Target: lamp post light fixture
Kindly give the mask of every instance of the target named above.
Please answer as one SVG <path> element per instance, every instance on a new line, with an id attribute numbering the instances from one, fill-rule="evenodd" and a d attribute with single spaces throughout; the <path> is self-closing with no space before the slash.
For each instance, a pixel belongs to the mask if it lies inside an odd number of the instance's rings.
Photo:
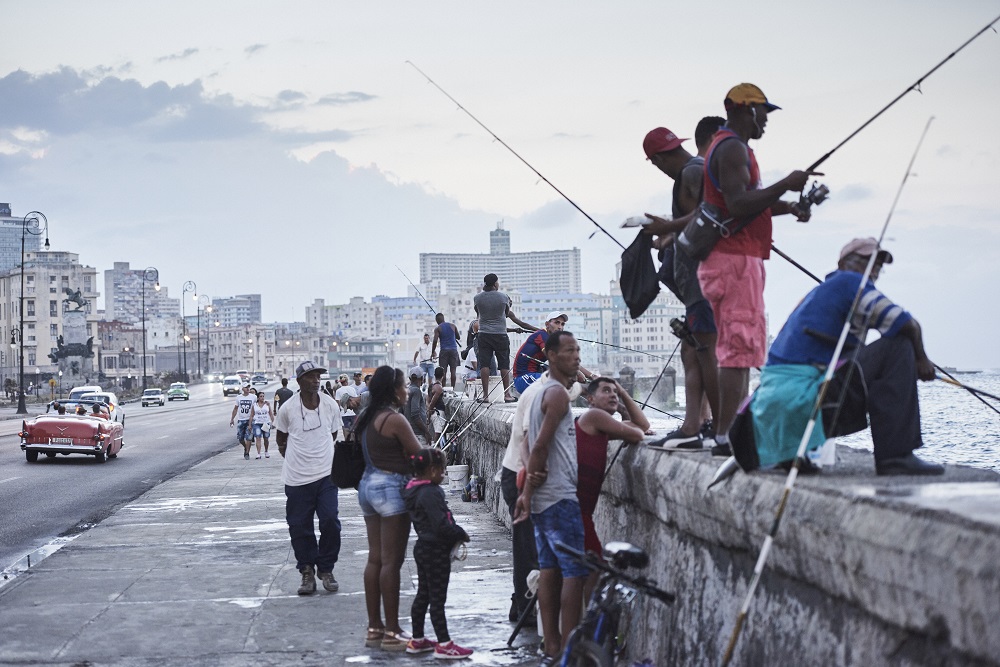
<path id="1" fill-rule="evenodd" d="M 186 325 L 185 295 L 189 292 L 195 293 L 193 297 L 197 301 L 197 287 L 195 282 L 189 280 L 184 283 L 182 289 L 182 329 L 183 333 L 182 337 L 183 343 L 183 377 L 185 382 L 188 381 L 186 358 L 186 349 L 189 338 L 187 334 Z"/>
<path id="2" fill-rule="evenodd" d="M 142 303 L 142 349 L 143 357 L 142 361 L 143 369 L 143 374 L 142 385 L 144 392 L 147 387 L 146 350 L 146 319 L 145 296 L 145 282 L 155 282 L 154 288 L 158 293 L 160 290 L 160 285 L 158 277 L 158 270 L 154 267 L 149 267 L 143 270 L 141 295 Z"/>
<path id="3" fill-rule="evenodd" d="M 20 338 L 19 363 L 19 396 L 16 414 L 23 415 L 27 413 L 24 395 L 24 342 L 23 338 L 24 320 L 24 294 L 25 272 L 24 260 L 26 235 L 30 233 L 35 236 L 39 236 L 44 233 L 45 237 L 44 247 L 47 251 L 50 247 L 48 236 L 48 227 L 47 218 L 41 213 L 37 211 L 31 211 L 23 218 L 22 223 L 20 280 L 19 310 L 19 323 L 18 334 Z"/>
<path id="4" fill-rule="evenodd" d="M 36 376 L 35 385 L 35 390 L 36 402 L 39 396 L 40 372 L 41 374 L 40 368 L 36 367 L 35 370 L 35 378 Z"/>
<path id="5" fill-rule="evenodd" d="M 198 362 L 198 367 L 197 374 L 200 379 L 204 371 L 204 365 L 202 361 L 200 341 L 200 334 L 201 330 L 200 317 L 203 303 L 201 299 L 207 299 L 207 304 L 204 309 L 210 313 L 212 310 L 211 299 L 207 294 L 195 295 L 197 306 L 197 340 Z M 208 346 L 206 342 L 206 354 Z"/>
<path id="6" fill-rule="evenodd" d="M 61 395 L 62 391 L 62 381 L 63 371 L 59 369 L 58 373 L 59 383 L 58 392 L 59 396 L 59 400 L 63 399 Z"/>

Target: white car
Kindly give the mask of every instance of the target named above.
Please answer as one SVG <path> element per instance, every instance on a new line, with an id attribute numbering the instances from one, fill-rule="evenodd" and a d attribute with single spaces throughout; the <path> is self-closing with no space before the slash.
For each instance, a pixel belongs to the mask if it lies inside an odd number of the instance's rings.
<path id="1" fill-rule="evenodd" d="M 223 379 L 222 386 L 224 396 L 235 395 L 240 394 L 243 381 L 241 377 L 235 375 L 233 376 L 228 376 Z"/>
<path id="2" fill-rule="evenodd" d="M 86 394 L 96 392 L 102 392 L 103 390 L 101 386 L 97 385 L 87 385 L 85 386 L 80 386 L 72 388 L 69 393 L 67 400 L 78 400 Z"/>
<path id="3" fill-rule="evenodd" d="M 124 424 L 125 418 L 124 411 L 115 393 L 100 391 L 98 392 L 90 392 L 82 395 L 79 400 L 91 400 L 100 401 L 108 405 L 112 420 Z"/>
<path id="4" fill-rule="evenodd" d="M 146 407 L 150 405 L 155 405 L 164 406 L 165 402 L 165 396 L 161 388 L 153 388 L 151 389 L 146 389 L 142 395 L 141 402 L 142 407 Z"/>
<path id="5" fill-rule="evenodd" d="M 251 380 L 251 385 L 255 387 L 258 386 L 266 386 L 269 382 L 266 376 L 262 375 L 254 375 Z"/>

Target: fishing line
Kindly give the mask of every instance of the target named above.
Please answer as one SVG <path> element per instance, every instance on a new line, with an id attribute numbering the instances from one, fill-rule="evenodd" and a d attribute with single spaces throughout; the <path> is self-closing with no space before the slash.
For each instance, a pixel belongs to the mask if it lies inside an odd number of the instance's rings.
<path id="1" fill-rule="evenodd" d="M 411 66 L 425 78 L 460 109 L 531 170 L 570 204 L 620 247 L 624 252 L 625 246 L 613 236 L 602 226 L 573 201 L 519 154 L 448 93 L 411 61 L 404 61 Z"/>
<path id="2" fill-rule="evenodd" d="M 859 306 L 867 284 L 877 261 L 882 242 L 903 189 L 912 170 L 915 160 L 932 121 L 932 116 L 925 127 L 905 173 L 891 208 L 879 235 L 875 250 L 869 258 L 839 336 L 831 359 L 827 367 L 794 459 L 789 471 L 775 515 L 760 551 L 744 600 L 739 610 L 733 630 L 722 660 L 722 666 L 726 667 L 732 659 L 736 645 L 746 620 L 751 602 L 761 579 L 765 565 L 780 525 L 826 395 L 851 328 L 852 321 Z M 844 383 L 845 393 L 854 364 L 849 365 Z M 839 416 L 840 408 L 839 404 L 836 412 Z M 859 344 L 855 353 L 862 348 Z M 864 339 L 864 331 L 859 338 Z"/>
<path id="3" fill-rule="evenodd" d="M 418 295 L 428 307 L 431 311 L 432 314 L 436 315 L 437 311 L 424 296 L 419 289 L 407 276 L 397 264 L 396 267 L 399 272 L 400 272 L 410 285 L 411 285 Z"/>

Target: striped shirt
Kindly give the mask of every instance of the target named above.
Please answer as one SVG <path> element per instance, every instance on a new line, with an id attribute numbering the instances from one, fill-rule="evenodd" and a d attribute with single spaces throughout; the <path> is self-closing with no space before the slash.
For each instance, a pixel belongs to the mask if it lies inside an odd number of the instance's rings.
<path id="1" fill-rule="evenodd" d="M 774 341 L 768 356 L 767 365 L 792 364 L 828 364 L 859 287 L 862 273 L 838 270 L 828 275 L 823 283 L 811 291 L 794 310 Z M 874 329 L 887 337 L 895 336 L 912 317 L 907 311 L 895 304 L 875 288 L 874 283 L 869 280 L 865 286 L 858 308 L 852 317 L 848 345 L 856 345 L 864 340 L 867 330 Z"/>

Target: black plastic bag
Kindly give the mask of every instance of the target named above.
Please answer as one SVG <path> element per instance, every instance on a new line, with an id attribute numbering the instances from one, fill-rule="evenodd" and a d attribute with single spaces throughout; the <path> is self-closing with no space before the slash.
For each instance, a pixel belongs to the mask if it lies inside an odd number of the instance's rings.
<path id="1" fill-rule="evenodd" d="M 365 461 L 361 443 L 355 440 L 335 442 L 331 472 L 331 480 L 339 489 L 358 488 L 365 469 Z"/>
<path id="2" fill-rule="evenodd" d="M 658 276 L 651 253 L 653 237 L 640 231 L 633 243 L 621 254 L 622 264 L 621 274 L 619 282 L 624 301 L 628 307 L 630 315 L 633 320 L 638 319 L 655 299 L 660 291 Z"/>

